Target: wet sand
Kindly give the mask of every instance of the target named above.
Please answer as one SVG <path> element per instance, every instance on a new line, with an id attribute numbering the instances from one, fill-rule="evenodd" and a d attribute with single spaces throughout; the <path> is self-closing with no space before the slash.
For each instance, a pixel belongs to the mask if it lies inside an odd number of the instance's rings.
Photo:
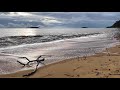
<path id="1" fill-rule="evenodd" d="M 0 78 L 120 78 L 120 45 L 118 45 L 115 47 L 109 48 L 102 52 L 92 56 L 77 58 L 75 58 L 68 60 L 61 61 L 53 64 L 47 65 L 38 69 L 38 70 L 34 75 L 27 77 L 23 77 L 24 74 L 27 74 L 34 70 L 32 70 L 22 71 L 10 74 L 2 75 L 0 75 Z"/>

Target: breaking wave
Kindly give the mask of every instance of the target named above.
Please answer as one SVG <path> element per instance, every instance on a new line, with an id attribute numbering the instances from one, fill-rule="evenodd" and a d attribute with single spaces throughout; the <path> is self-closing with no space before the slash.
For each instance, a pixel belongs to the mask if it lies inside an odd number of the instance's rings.
<path id="1" fill-rule="evenodd" d="M 82 37 L 93 35 L 99 34 L 101 33 L 90 33 L 88 34 L 82 34 L 68 35 L 64 34 L 60 35 L 43 35 L 29 36 L 15 36 L 1 37 L 0 40 L 0 48 L 11 46 L 13 46 L 27 44 L 39 43 L 48 42 L 56 40 L 69 39 L 71 38 Z"/>

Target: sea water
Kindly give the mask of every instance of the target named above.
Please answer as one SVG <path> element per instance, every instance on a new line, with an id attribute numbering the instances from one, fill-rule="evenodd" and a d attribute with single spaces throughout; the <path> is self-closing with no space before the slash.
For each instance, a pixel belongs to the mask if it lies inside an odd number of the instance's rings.
<path id="1" fill-rule="evenodd" d="M 0 31 L 0 74 L 11 73 L 19 70 L 32 69 L 28 67 L 24 68 L 16 61 L 18 60 L 22 62 L 27 62 L 27 60 L 18 58 L 21 57 L 26 57 L 30 59 L 31 60 L 35 60 L 38 56 L 42 55 L 46 55 L 42 57 L 46 58 L 45 59 L 44 63 L 47 65 L 53 63 L 58 62 L 62 60 L 78 57 L 87 56 L 94 55 L 92 54 L 98 53 L 102 51 L 106 48 L 114 46 L 118 44 L 119 44 L 120 30 L 116 28 L 52 28 L 48 29 L 30 28 L 1 28 Z"/>

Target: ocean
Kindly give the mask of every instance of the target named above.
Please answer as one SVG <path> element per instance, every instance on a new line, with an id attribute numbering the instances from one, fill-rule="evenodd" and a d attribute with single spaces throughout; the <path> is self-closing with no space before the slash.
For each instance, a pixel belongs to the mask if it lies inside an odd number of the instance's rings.
<path id="1" fill-rule="evenodd" d="M 43 63 L 47 64 L 45 65 L 61 61 L 62 60 L 78 57 L 94 55 L 96 53 L 102 52 L 105 48 L 108 48 L 116 45 L 119 44 L 120 36 L 120 30 L 116 28 L 52 28 L 48 29 L 30 28 L 0 28 L 0 74 L 12 73 L 17 71 L 29 69 L 31 69 L 34 67 L 27 67 L 23 68 L 17 61 L 18 60 L 25 63 L 28 62 L 24 59 L 20 59 L 19 57 L 26 57 L 30 59 L 31 60 L 35 60 L 38 56 L 43 55 L 45 55 L 43 57 L 45 58 L 45 62 Z M 40 65 L 40 67 L 42 66 L 44 65 Z"/>

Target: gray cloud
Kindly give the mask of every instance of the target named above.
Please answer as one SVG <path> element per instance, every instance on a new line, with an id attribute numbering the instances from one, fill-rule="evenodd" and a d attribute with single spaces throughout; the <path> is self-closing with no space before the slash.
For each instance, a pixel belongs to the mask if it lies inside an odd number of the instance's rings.
<path id="1" fill-rule="evenodd" d="M 0 27 L 2 28 L 6 27 L 4 25 L 0 24 Z"/>
<path id="2" fill-rule="evenodd" d="M 91 27 L 106 27 L 112 25 L 116 20 L 120 20 L 120 12 L 0 12 L 0 27 L 25 27 L 32 26 L 49 27 L 54 27 L 58 26 L 63 27 L 80 27 L 84 26 Z"/>

